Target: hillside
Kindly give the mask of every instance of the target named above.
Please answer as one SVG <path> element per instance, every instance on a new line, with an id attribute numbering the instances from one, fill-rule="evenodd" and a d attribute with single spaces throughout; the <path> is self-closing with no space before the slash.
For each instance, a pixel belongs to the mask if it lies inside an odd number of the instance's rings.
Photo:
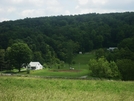
<path id="1" fill-rule="evenodd" d="M 119 78 L 123 80 L 134 80 L 134 44 L 133 46 L 134 40 L 134 12 L 127 12 L 123 13 L 119 13 L 99 14 L 93 13 L 89 14 L 64 16 L 53 16 L 49 17 L 29 18 L 22 19 L 14 21 L 6 21 L 0 23 L 0 71 L 9 69 L 11 70 L 15 68 L 20 71 L 23 63 L 25 63 L 25 65 L 31 61 L 38 61 L 45 66 L 50 68 L 54 65 L 57 65 L 59 69 L 65 64 L 69 64 L 68 66 L 75 63 L 76 68 L 89 68 L 89 61 L 90 63 L 90 70 L 95 73 L 91 76 L 100 76 L 109 78 L 113 78 L 115 79 Z M 88 61 L 89 57 L 86 53 L 93 52 L 91 51 L 95 50 L 94 55 L 90 54 L 92 60 Z M 107 51 L 107 47 L 115 47 L 118 48 L 114 51 Z M 81 56 L 76 54 L 80 52 L 84 54 Z"/>
<path id="2" fill-rule="evenodd" d="M 0 46 L 2 49 L 6 49 L 16 42 L 23 42 L 27 43 L 30 48 L 33 52 L 37 53 L 38 51 L 42 55 L 43 61 L 49 61 L 51 60 L 46 60 L 50 57 L 56 57 L 60 59 L 61 60 L 65 61 L 68 59 L 65 59 L 67 52 L 70 51 L 74 53 L 78 53 L 80 51 L 84 52 L 88 52 L 94 49 L 111 47 L 112 46 L 117 46 L 122 40 L 126 38 L 133 37 L 134 35 L 134 13 L 132 12 L 128 12 L 124 13 L 118 13 L 100 14 L 96 14 L 96 13 L 80 15 L 71 16 L 56 16 L 48 17 L 32 18 L 28 18 L 20 20 L 12 21 L 8 21 L 0 23 Z M 51 54 L 46 59 L 46 54 L 50 53 L 48 54 Z"/>

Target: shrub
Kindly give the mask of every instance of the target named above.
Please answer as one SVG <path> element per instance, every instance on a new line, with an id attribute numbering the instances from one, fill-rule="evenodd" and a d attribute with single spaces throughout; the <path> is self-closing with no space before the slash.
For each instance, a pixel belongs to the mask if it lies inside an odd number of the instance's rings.
<path id="1" fill-rule="evenodd" d="M 122 79 L 125 80 L 134 80 L 134 75 L 133 77 L 134 73 L 134 61 L 133 61 L 129 59 L 120 59 L 122 60 L 118 60 L 117 63 L 118 66 L 121 74 L 122 75 Z"/>
<path id="2" fill-rule="evenodd" d="M 113 79 L 117 78 L 115 79 L 120 78 L 120 74 L 117 66 L 115 62 L 109 62 L 103 57 L 101 58 L 97 59 L 99 60 L 94 59 L 90 60 L 89 63 L 89 68 L 91 71 L 91 75 L 96 77 L 103 78 L 107 78 L 111 79 L 112 77 Z"/>

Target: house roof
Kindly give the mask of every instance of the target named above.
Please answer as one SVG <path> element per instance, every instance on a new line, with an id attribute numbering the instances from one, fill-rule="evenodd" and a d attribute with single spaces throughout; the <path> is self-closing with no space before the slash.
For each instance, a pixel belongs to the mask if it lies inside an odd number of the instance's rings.
<path id="1" fill-rule="evenodd" d="M 115 49 L 119 49 L 116 47 L 110 47 L 106 50 L 112 50 L 113 51 Z"/>
<path id="2" fill-rule="evenodd" d="M 33 66 L 42 65 L 38 62 L 30 62 L 29 65 L 31 66 Z"/>

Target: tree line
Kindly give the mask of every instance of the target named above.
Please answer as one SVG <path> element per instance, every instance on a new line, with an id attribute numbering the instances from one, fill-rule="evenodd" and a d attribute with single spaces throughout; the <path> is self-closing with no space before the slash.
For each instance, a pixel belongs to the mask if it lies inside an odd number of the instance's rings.
<path id="1" fill-rule="evenodd" d="M 105 54 L 108 61 L 115 61 L 125 59 L 129 59 L 133 62 L 133 56 L 134 48 L 132 44 L 133 44 L 134 31 L 134 13 L 132 12 L 127 12 L 123 13 L 114 13 L 102 14 L 92 13 L 80 15 L 58 16 L 45 17 L 33 18 L 27 18 L 14 21 L 5 21 L 0 23 L 0 52 L 3 53 L 0 56 L 0 63 L 2 68 L 3 60 L 4 58 L 7 63 L 5 64 L 9 63 L 9 57 L 6 57 L 9 49 L 16 43 L 22 43 L 27 44 L 27 45 L 30 49 L 32 52 L 32 56 L 31 56 L 33 61 L 40 61 L 41 63 L 45 63 L 50 64 L 59 63 L 62 61 L 67 62 L 65 63 L 71 64 L 72 62 L 73 56 L 79 52 L 88 52 L 96 49 L 112 47 L 118 47 L 119 51 L 120 52 L 112 52 L 106 55 L 107 54 Z M 6 55 L 2 55 L 4 53 Z"/>
<path id="2" fill-rule="evenodd" d="M 134 80 L 134 75 L 133 77 L 134 71 L 134 49 L 133 45 L 134 41 L 134 37 L 130 38 L 127 38 L 123 40 L 117 45 L 118 47 L 113 50 L 109 50 L 105 48 L 102 48 L 98 49 L 95 51 L 96 59 L 90 60 L 89 63 L 89 67 L 92 72 L 91 75 L 96 77 L 112 79 L 114 78 L 115 79 L 130 80 Z"/>

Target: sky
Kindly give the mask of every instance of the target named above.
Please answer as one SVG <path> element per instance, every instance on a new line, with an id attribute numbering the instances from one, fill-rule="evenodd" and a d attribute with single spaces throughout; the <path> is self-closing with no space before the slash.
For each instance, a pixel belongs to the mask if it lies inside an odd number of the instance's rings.
<path id="1" fill-rule="evenodd" d="M 10 20 L 14 20 L 28 18 L 41 17 L 50 16 L 67 15 L 88 14 L 86 13 L 103 13 L 120 12 L 134 12 L 134 0 L 0 0 L 0 22 Z"/>

